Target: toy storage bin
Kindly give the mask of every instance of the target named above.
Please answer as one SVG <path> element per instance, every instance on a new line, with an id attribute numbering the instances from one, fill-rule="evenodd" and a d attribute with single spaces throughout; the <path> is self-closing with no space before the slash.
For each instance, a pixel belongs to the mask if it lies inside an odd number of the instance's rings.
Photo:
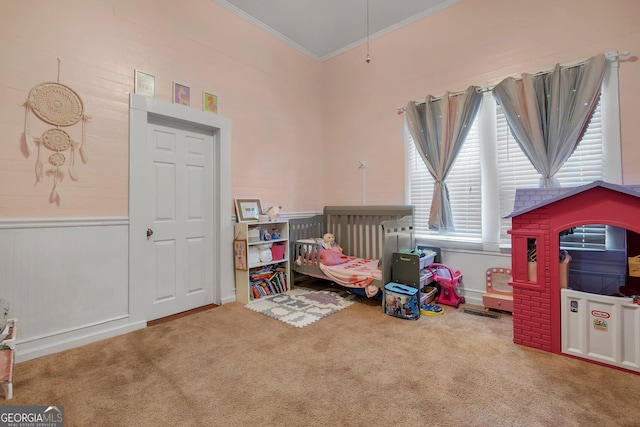
<path id="1" fill-rule="evenodd" d="M 284 259 L 285 245 L 281 243 L 279 244 L 275 244 L 271 247 L 272 257 L 273 260 L 280 260 Z"/>
<path id="2" fill-rule="evenodd" d="M 427 285 L 431 282 L 432 276 L 433 275 L 429 272 L 430 271 L 426 269 L 420 271 L 420 276 L 419 289 L 421 290 Z"/>
<path id="3" fill-rule="evenodd" d="M 431 264 L 435 254 L 432 256 L 422 257 L 418 254 L 397 252 L 392 255 L 392 275 L 391 279 L 393 282 L 400 283 L 420 288 L 426 285 L 431 277 L 430 272 L 427 268 L 421 266 L 427 266 Z"/>
<path id="4" fill-rule="evenodd" d="M 437 288 L 433 286 L 428 286 L 421 288 L 420 301 L 420 306 L 431 303 L 435 300 L 435 296 L 437 292 Z"/>
<path id="5" fill-rule="evenodd" d="M 391 316 L 413 320 L 419 319 L 420 315 L 418 296 L 418 289 L 398 283 L 390 282 L 385 287 L 383 304 L 384 312 Z"/>
<path id="6" fill-rule="evenodd" d="M 436 253 L 430 251 L 426 256 L 420 257 L 420 270 L 426 269 L 429 265 L 433 263 L 436 255 Z"/>

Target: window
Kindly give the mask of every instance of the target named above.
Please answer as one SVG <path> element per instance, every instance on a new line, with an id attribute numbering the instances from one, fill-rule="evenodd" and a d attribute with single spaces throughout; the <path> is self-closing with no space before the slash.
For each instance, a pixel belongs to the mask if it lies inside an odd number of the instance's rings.
<path id="1" fill-rule="evenodd" d="M 415 206 L 415 228 L 418 239 L 441 240 L 445 247 L 449 241 L 458 244 L 462 242 L 479 243 L 485 248 L 491 245 L 507 247 L 511 245 L 511 237 L 507 232 L 511 227 L 511 220 L 503 218 L 512 212 L 516 188 L 533 188 L 538 186 L 539 176 L 513 138 L 508 128 L 504 115 L 491 94 L 487 91 L 477 117 L 446 181 L 449 192 L 455 228 L 454 232 L 438 232 L 427 228 L 433 190 L 433 180 L 416 149 L 410 134 L 405 125 L 405 139 L 407 151 L 407 201 Z M 556 176 L 563 187 L 576 187 L 599 179 L 616 184 L 621 182 L 617 61 L 608 61 L 600 103 L 579 146 Z M 601 225 L 586 225 L 575 229 L 574 233 L 563 237 L 561 246 L 566 249 L 604 249 L 605 227 Z"/>
<path id="2" fill-rule="evenodd" d="M 511 220 L 505 217 L 513 211 L 515 192 L 515 188 L 537 188 L 540 176 L 519 147 L 508 128 L 506 119 L 499 105 L 496 112 L 498 155 L 498 179 L 500 191 L 500 245 L 510 245 L 511 237 L 507 232 L 511 227 Z M 602 119 L 601 107 L 599 103 L 583 138 L 575 151 L 562 167 L 556 176 L 562 187 L 572 188 L 598 180 L 604 180 Z M 583 248 L 605 250 L 605 227 L 601 225 L 585 225 L 574 229 L 573 233 L 562 237 L 561 248 L 566 249 Z"/>
<path id="3" fill-rule="evenodd" d="M 405 139 L 408 139 L 408 189 L 409 203 L 414 205 L 415 225 L 416 234 L 431 237 L 446 236 L 450 238 L 454 237 L 462 241 L 481 242 L 481 177 L 479 131 L 476 119 L 465 141 L 446 180 L 453 216 L 455 231 L 439 232 L 429 230 L 428 223 L 434 184 L 433 179 L 416 149 L 409 131 L 405 125 Z"/>

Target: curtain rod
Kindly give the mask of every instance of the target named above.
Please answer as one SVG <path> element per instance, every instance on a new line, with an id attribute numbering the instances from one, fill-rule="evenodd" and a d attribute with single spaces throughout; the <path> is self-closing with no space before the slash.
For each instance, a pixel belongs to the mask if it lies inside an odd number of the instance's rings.
<path id="1" fill-rule="evenodd" d="M 605 58 L 610 61 L 614 61 L 621 57 L 625 57 L 630 55 L 630 51 L 624 51 L 620 53 L 616 51 L 608 51 L 604 53 Z M 508 76 L 497 80 L 496 83 L 490 83 L 483 86 L 479 86 L 479 92 L 484 93 L 492 90 L 498 83 L 506 78 L 514 76 Z M 589 58 L 572 63 L 564 64 L 563 67 L 568 68 L 576 67 L 585 63 Z M 449 97 L 455 97 L 467 91 L 463 90 L 449 93 Z M 552 70 L 545 70 L 532 73 L 534 76 L 546 74 L 551 72 Z M 397 108 L 397 114 L 400 115 L 406 112 L 406 107 L 402 106 Z M 426 104 L 424 103 L 427 101 L 422 100 L 418 101 L 413 101 L 418 105 Z M 432 100 L 436 101 L 444 98 L 445 95 L 437 97 L 433 97 Z M 514 77 L 515 79 L 520 80 L 520 78 Z"/>

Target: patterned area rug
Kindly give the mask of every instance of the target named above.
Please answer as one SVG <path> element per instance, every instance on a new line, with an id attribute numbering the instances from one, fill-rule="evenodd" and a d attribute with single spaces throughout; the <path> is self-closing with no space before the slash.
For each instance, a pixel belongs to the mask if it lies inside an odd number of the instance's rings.
<path id="1" fill-rule="evenodd" d="M 315 290 L 297 287 L 288 292 L 258 299 L 248 303 L 245 307 L 293 326 L 302 328 L 351 305 L 363 298 L 343 291 L 334 289 Z"/>

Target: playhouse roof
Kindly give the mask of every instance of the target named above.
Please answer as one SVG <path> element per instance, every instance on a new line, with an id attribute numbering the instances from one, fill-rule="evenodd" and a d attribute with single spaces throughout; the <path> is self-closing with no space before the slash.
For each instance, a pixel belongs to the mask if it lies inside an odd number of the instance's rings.
<path id="1" fill-rule="evenodd" d="M 601 181 L 596 181 L 579 187 L 569 188 L 543 188 L 521 189 L 516 189 L 514 208 L 513 212 L 504 218 L 511 218 L 531 211 L 577 194 L 599 187 L 605 188 L 614 191 L 631 195 L 636 197 L 640 197 L 640 185 L 620 185 L 608 183 Z"/>

